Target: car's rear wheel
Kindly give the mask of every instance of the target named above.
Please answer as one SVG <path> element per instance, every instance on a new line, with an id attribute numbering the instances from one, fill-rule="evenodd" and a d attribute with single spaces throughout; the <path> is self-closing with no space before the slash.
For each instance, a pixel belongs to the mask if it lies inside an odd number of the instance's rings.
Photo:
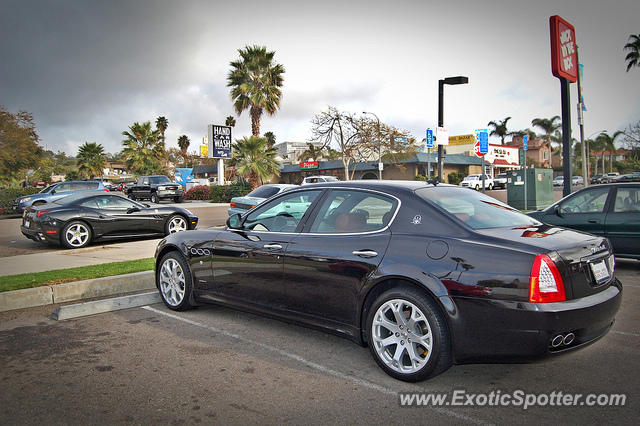
<path id="1" fill-rule="evenodd" d="M 188 229 L 187 221 L 183 216 L 179 215 L 172 215 L 167 221 L 165 227 L 165 234 L 167 235 L 178 232 L 185 231 Z"/>
<path id="2" fill-rule="evenodd" d="M 366 327 L 370 351 L 380 367 L 389 375 L 400 380 L 412 382 L 419 381 L 438 374 L 449 368 L 452 362 L 449 333 L 444 319 L 434 301 L 421 291 L 408 287 L 399 287 L 388 291 L 379 296 L 370 308 Z"/>
<path id="3" fill-rule="evenodd" d="M 128 196 L 128 198 L 135 201 L 136 199 L 135 195 L 133 193 L 129 193 Z"/>
<path id="4" fill-rule="evenodd" d="M 480 188 L 480 186 L 476 184 L 475 189 L 477 192 Z"/>
<path id="5" fill-rule="evenodd" d="M 160 202 L 159 201 L 158 197 L 156 193 L 152 193 L 150 199 L 151 202 L 156 204 Z"/>
<path id="6" fill-rule="evenodd" d="M 194 306 L 192 292 L 193 286 L 190 271 L 187 263 L 183 256 L 175 250 L 166 254 L 161 260 L 157 269 L 156 280 L 162 300 L 169 309 L 180 311 L 189 309 Z"/>
<path id="7" fill-rule="evenodd" d="M 183 197 L 181 196 L 179 196 L 174 198 L 175 203 L 182 203 L 183 201 Z"/>
<path id="8" fill-rule="evenodd" d="M 63 245 L 68 248 L 80 248 L 84 247 L 90 243 L 92 234 L 90 227 L 86 223 L 78 221 L 72 221 L 63 228 L 61 238 Z"/>

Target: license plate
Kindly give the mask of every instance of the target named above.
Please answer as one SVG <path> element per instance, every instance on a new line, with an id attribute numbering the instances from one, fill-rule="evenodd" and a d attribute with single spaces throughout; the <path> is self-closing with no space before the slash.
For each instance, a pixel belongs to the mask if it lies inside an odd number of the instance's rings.
<path id="1" fill-rule="evenodd" d="M 29 228 L 30 226 L 30 221 L 26 220 L 24 226 L 25 224 L 25 227 Z"/>
<path id="2" fill-rule="evenodd" d="M 599 261 L 590 264 L 591 269 L 594 276 L 598 284 L 599 283 L 608 280 L 610 276 L 604 260 Z"/>

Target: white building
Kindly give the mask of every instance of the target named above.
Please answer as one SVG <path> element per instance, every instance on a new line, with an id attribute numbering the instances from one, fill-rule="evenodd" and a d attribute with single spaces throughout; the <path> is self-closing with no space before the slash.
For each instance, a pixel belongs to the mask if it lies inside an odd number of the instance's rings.
<path id="1" fill-rule="evenodd" d="M 282 158 L 284 163 L 298 163 L 296 162 L 307 160 L 306 158 L 299 158 L 299 155 L 303 152 L 308 149 L 308 143 L 310 143 L 319 149 L 324 145 L 320 142 L 282 142 L 274 145 L 274 148 L 276 148 L 278 157 Z"/>

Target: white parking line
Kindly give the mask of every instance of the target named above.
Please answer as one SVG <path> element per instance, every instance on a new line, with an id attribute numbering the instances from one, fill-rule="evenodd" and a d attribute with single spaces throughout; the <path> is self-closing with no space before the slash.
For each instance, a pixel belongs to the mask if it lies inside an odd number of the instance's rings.
<path id="1" fill-rule="evenodd" d="M 383 386 L 349 375 L 345 374 L 308 360 L 302 357 L 269 345 L 259 342 L 210 326 L 150 307 L 145 305 L 142 309 L 199 327 L 227 336 L 276 353 L 282 356 L 292 359 L 318 371 L 341 379 L 350 381 L 367 388 L 398 398 L 398 392 Z M 448 416 L 477 425 L 486 425 L 491 424 L 479 419 L 467 416 L 447 409 L 436 407 L 428 407 L 436 412 Z"/>
<path id="2" fill-rule="evenodd" d="M 613 333 L 622 335 L 629 336 L 640 337 L 640 334 L 636 333 L 628 332 L 618 331 L 614 330 Z"/>

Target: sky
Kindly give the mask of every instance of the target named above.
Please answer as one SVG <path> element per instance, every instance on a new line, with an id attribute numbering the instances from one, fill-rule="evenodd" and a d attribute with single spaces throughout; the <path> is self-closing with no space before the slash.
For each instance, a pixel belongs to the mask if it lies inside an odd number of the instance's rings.
<path id="1" fill-rule="evenodd" d="M 585 137 L 606 129 L 610 134 L 640 120 L 640 67 L 627 72 L 623 48 L 630 34 L 640 34 L 640 0 L 614 0 L 408 1 L 344 0 L 234 1 L 70 0 L 0 0 L 0 104 L 10 111 L 26 110 L 33 113 L 43 147 L 73 155 L 84 142 L 99 142 L 108 153 L 121 150 L 122 133 L 134 122 L 152 121 L 162 115 L 170 121 L 166 134 L 167 147 L 177 146 L 177 138 L 184 133 L 191 139 L 190 152 L 201 142 L 209 124 L 223 124 L 229 114 L 236 117 L 233 139 L 251 135 L 250 117 L 246 110 L 237 118 L 226 81 L 231 61 L 238 59 L 238 49 L 250 45 L 262 45 L 275 52 L 275 61 L 286 68 L 280 111 L 272 116 L 262 115 L 261 132 L 273 131 L 278 142 L 311 140 L 311 118 L 331 106 L 354 114 L 372 110 L 382 121 L 410 132 L 419 141 L 427 128 L 436 128 L 438 79 L 460 75 L 469 77 L 468 85 L 445 86 L 444 122 L 451 135 L 467 134 L 509 116 L 508 130 L 530 128 L 532 119 L 561 115 L 559 80 L 552 75 L 550 61 L 549 16 L 558 14 L 575 26 L 580 62 L 584 64 Z M 572 137 L 579 138 L 576 116 L 577 85 L 571 84 Z"/>

